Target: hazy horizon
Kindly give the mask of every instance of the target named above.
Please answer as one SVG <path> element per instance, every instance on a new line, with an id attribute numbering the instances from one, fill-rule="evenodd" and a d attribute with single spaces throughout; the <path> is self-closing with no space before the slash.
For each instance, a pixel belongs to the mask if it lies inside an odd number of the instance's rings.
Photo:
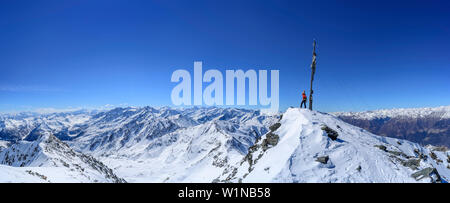
<path id="1" fill-rule="evenodd" d="M 0 114 L 4 115 L 9 114 L 32 113 L 44 114 L 61 113 L 67 113 L 79 111 L 107 111 L 112 110 L 118 108 L 143 108 L 147 107 L 156 108 L 168 108 L 179 109 L 202 108 L 231 108 L 253 110 L 259 110 L 263 111 L 266 109 L 253 108 L 234 106 L 153 106 L 149 105 L 137 106 L 128 106 L 124 105 L 120 106 L 108 105 L 96 107 L 81 107 L 59 108 L 61 109 L 48 107 L 46 108 L 38 108 L 29 110 L 19 111 L 4 111 L 0 112 Z M 427 106 L 421 107 L 401 108 L 403 107 L 395 108 L 371 109 L 359 111 L 334 111 L 330 112 L 318 110 L 317 111 L 328 113 L 351 112 L 358 112 L 375 111 L 384 110 L 407 109 L 414 109 L 433 108 L 450 107 L 450 105 L 441 105 L 437 106 Z M 284 109 L 279 109 L 279 113 L 285 112 L 288 108 L 292 107 L 297 108 L 297 106 L 291 106 Z"/>

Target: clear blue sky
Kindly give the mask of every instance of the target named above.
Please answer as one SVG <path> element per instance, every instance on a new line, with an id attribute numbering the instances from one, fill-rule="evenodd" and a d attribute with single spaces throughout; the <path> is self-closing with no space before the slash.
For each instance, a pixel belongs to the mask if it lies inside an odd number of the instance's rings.
<path id="1" fill-rule="evenodd" d="M 14 1 L 0 1 L 0 112 L 29 110 L 40 108 L 96 107 L 108 104 L 116 105 L 156 106 L 171 105 L 170 93 L 175 84 L 170 82 L 172 71 L 181 68 L 192 70 L 194 60 L 203 61 L 203 69 L 280 69 L 280 109 L 299 105 L 300 91 L 309 87 L 312 38 L 318 39 L 318 60 L 315 84 L 315 108 L 322 111 L 355 111 L 385 108 L 450 105 L 450 1 L 337 1 L 216 1 L 164 1 L 113 1 L 59 1 L 18 0 Z"/>

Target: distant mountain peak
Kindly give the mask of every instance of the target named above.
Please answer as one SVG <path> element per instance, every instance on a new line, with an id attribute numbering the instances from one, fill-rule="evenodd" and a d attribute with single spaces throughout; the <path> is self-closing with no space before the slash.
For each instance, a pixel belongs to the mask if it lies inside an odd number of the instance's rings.
<path id="1" fill-rule="evenodd" d="M 450 118 L 450 106 L 441 106 L 439 107 L 434 107 L 412 108 L 403 108 L 385 109 L 368 111 L 358 112 L 336 112 L 331 114 L 338 116 L 351 116 L 355 118 L 362 119 L 389 118 L 405 117 L 412 118 L 417 118 L 431 116 L 446 119 Z"/>
<path id="2" fill-rule="evenodd" d="M 442 107 L 424 108 L 395 109 L 359 112 L 347 112 L 333 113 L 341 119 L 351 124 L 365 129 L 375 134 L 383 136 L 405 139 L 425 145 L 428 144 L 450 147 L 450 106 L 440 106 Z"/>
<path id="3" fill-rule="evenodd" d="M 188 108 L 154 107 L 122 107 L 91 114 L 72 114 L 68 113 L 22 118 L 12 117 L 0 119 L 0 163 L 0 180 L 11 181 L 6 177 L 24 177 L 20 180 L 60 182 L 124 182 L 124 178 L 130 182 L 337 182 L 438 182 L 448 180 L 449 153 L 447 148 L 425 147 L 408 141 L 377 136 L 340 120 L 332 115 L 304 109 L 291 108 L 282 114 L 267 114 L 258 110 L 232 108 L 202 107 Z"/>

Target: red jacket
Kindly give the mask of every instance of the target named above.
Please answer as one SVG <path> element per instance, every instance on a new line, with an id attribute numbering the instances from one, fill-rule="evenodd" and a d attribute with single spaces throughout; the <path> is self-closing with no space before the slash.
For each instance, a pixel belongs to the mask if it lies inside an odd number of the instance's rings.
<path id="1" fill-rule="evenodd" d="M 307 98 L 306 94 L 304 93 L 302 93 L 302 96 L 303 100 L 306 100 Z"/>

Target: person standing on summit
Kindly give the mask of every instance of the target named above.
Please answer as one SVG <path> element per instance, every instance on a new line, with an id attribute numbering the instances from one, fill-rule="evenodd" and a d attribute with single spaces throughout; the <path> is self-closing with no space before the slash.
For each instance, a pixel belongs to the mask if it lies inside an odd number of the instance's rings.
<path id="1" fill-rule="evenodd" d="M 304 108 L 306 108 L 307 97 L 305 93 L 305 91 L 303 91 L 302 94 L 302 101 L 300 107 L 301 109 L 304 104 Z"/>

